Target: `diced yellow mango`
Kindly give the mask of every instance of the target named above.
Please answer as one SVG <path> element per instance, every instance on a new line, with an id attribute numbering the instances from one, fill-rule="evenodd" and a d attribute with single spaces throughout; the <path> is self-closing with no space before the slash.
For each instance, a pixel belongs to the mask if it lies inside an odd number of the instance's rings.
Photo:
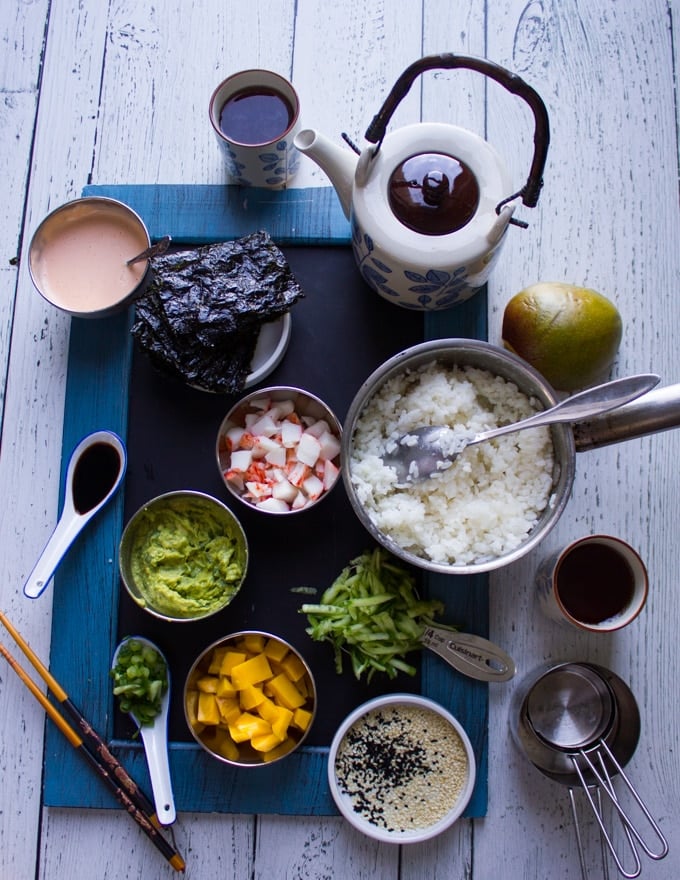
<path id="1" fill-rule="evenodd" d="M 210 740 L 206 739 L 205 742 L 211 749 L 229 760 L 235 761 L 239 759 L 240 753 L 238 747 L 227 731 L 217 728 L 214 735 Z"/>
<path id="2" fill-rule="evenodd" d="M 229 760 L 237 761 L 241 757 L 239 743 L 248 743 L 267 762 L 277 759 L 295 747 L 300 736 L 311 724 L 312 712 L 303 708 L 313 689 L 304 663 L 280 640 L 250 633 L 226 647 L 214 649 L 208 666 L 193 674 L 187 690 L 186 705 L 187 718 L 192 729 L 211 750 Z"/>
<path id="3" fill-rule="evenodd" d="M 261 688 L 259 688 L 254 685 L 248 685 L 247 687 L 239 691 L 238 690 L 240 706 L 243 710 L 250 710 L 255 708 L 266 698 Z"/>
<path id="4" fill-rule="evenodd" d="M 246 651 L 254 655 L 264 651 L 265 643 L 265 638 L 263 635 L 256 633 L 247 633 L 243 639 L 243 644 Z"/>
<path id="5" fill-rule="evenodd" d="M 303 678 L 306 672 L 305 666 L 304 665 L 297 655 L 291 652 L 281 661 L 281 668 L 292 682 L 296 682 Z"/>
<path id="6" fill-rule="evenodd" d="M 295 709 L 293 714 L 292 725 L 302 731 L 306 731 L 308 728 L 312 719 L 312 713 L 304 708 L 299 707 Z"/>
<path id="7" fill-rule="evenodd" d="M 196 686 L 198 690 L 207 693 L 216 694 L 219 681 L 218 676 L 206 675 L 199 678 L 196 682 Z"/>
<path id="8" fill-rule="evenodd" d="M 220 675 L 218 679 L 218 682 L 216 690 L 216 696 L 223 697 L 229 697 L 236 698 L 238 693 L 228 676 Z"/>
<path id="9" fill-rule="evenodd" d="M 226 653 L 227 649 L 226 647 L 223 647 L 214 649 L 208 669 L 208 674 L 217 675 L 220 673 L 221 665 L 223 658 Z"/>
<path id="10" fill-rule="evenodd" d="M 227 650 L 224 655 L 220 669 L 220 674 L 226 676 L 230 676 L 233 667 L 242 663 L 247 659 L 245 652 L 242 652 Z"/>
<path id="11" fill-rule="evenodd" d="M 221 720 L 228 725 L 238 719 L 242 713 L 241 707 L 238 698 L 221 697 L 217 696 L 216 701 Z"/>
<path id="12" fill-rule="evenodd" d="M 295 685 L 284 673 L 281 673 L 266 683 L 276 701 L 287 708 L 292 710 L 305 704 L 305 698 L 300 692 Z"/>
<path id="13" fill-rule="evenodd" d="M 235 722 L 228 724 L 228 731 L 230 735 L 235 743 L 244 743 L 250 739 L 249 733 L 248 729 L 236 727 Z"/>
<path id="14" fill-rule="evenodd" d="M 288 730 L 293 718 L 293 712 L 282 706 L 278 708 L 278 716 L 275 720 L 271 722 L 272 733 L 278 738 L 279 742 L 283 742 L 286 738 L 288 734 Z"/>
<path id="15" fill-rule="evenodd" d="M 197 714 L 199 694 L 198 690 L 190 689 L 192 690 L 187 690 L 185 702 L 187 719 L 191 727 L 195 727 L 198 722 Z"/>
<path id="16" fill-rule="evenodd" d="M 263 752 L 269 752 L 280 745 L 281 740 L 272 733 L 263 735 L 255 736 L 251 739 L 251 745 L 256 751 Z"/>
<path id="17" fill-rule="evenodd" d="M 250 739 L 255 736 L 271 734 L 271 725 L 260 717 L 244 711 L 234 722 L 229 725 L 229 731 L 235 742 L 243 742 Z"/>
<path id="18" fill-rule="evenodd" d="M 272 670 L 265 654 L 261 653 L 231 668 L 231 679 L 233 684 L 238 690 L 242 690 L 249 685 L 257 684 L 264 681 L 272 676 Z"/>
<path id="19" fill-rule="evenodd" d="M 261 701 L 256 708 L 258 715 L 271 723 L 278 717 L 278 707 L 275 702 L 263 694 Z"/>
<path id="20" fill-rule="evenodd" d="M 197 721 L 210 725 L 215 725 L 219 723 L 220 717 L 217 702 L 214 694 L 200 691 L 198 699 L 197 716 Z"/>
<path id="21" fill-rule="evenodd" d="M 267 752 L 263 753 L 263 759 L 266 763 L 272 761 L 286 754 L 293 749 L 296 743 L 293 739 L 288 738 L 281 744 Z"/>
<path id="22" fill-rule="evenodd" d="M 273 660 L 278 662 L 282 661 L 289 651 L 288 647 L 283 643 L 277 639 L 273 638 L 269 638 L 264 647 L 264 652 L 270 660 Z"/>

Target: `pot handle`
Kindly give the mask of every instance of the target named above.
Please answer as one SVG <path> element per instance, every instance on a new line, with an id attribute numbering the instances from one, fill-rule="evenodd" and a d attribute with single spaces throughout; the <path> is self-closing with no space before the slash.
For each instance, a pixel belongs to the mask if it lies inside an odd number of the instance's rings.
<path id="1" fill-rule="evenodd" d="M 549 143 L 549 122 L 546 108 L 538 93 L 517 75 L 495 63 L 481 58 L 444 53 L 424 57 L 410 65 L 401 75 L 366 131 L 365 137 L 371 143 L 378 144 L 378 150 L 385 135 L 387 126 L 398 104 L 407 94 L 416 77 L 428 70 L 465 68 L 479 72 L 497 81 L 511 93 L 519 96 L 527 102 L 533 113 L 535 122 L 533 159 L 528 179 L 522 189 L 498 205 L 497 212 L 508 201 L 521 196 L 524 206 L 536 207 L 543 182 L 543 174 Z"/>
<path id="2" fill-rule="evenodd" d="M 574 439 L 577 452 L 597 448 L 680 427 L 680 384 L 672 384 L 646 393 L 634 401 L 595 419 L 573 426 Z"/>

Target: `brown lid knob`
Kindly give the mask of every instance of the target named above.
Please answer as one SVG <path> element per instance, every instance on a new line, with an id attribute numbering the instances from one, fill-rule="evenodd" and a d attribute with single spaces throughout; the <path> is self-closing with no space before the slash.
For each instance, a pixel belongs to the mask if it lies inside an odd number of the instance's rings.
<path id="1" fill-rule="evenodd" d="M 467 165 L 455 157 L 439 153 L 423 153 L 409 158 L 396 167 L 389 180 L 388 193 L 390 206 L 395 216 L 408 228 L 425 235 L 444 235 L 459 230 L 469 222 L 477 210 L 480 195 L 477 179 Z"/>

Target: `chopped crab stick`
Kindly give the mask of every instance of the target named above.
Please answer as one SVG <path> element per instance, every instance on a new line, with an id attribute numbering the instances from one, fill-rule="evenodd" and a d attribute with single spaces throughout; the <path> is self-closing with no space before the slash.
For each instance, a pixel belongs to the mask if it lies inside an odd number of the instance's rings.
<path id="1" fill-rule="evenodd" d="M 244 499 L 265 510 L 280 512 L 301 509 L 316 500 L 333 486 L 339 475 L 339 468 L 335 461 L 340 453 L 340 441 L 326 420 L 298 416 L 292 400 L 272 402 L 265 398 L 260 398 L 250 403 L 251 411 L 246 414 L 243 427 L 231 427 L 224 437 L 230 456 L 229 466 L 224 474 L 226 480 Z"/>

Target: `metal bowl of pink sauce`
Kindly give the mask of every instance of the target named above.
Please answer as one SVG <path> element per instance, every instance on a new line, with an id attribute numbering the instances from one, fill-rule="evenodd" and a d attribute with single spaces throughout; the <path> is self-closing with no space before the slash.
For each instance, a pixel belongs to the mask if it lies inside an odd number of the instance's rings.
<path id="1" fill-rule="evenodd" d="M 144 290 L 150 263 L 146 259 L 128 266 L 128 261 L 150 246 L 150 237 L 144 222 L 130 207 L 117 200 L 103 197 L 84 197 L 64 204 L 47 215 L 34 233 L 29 250 L 29 270 L 32 281 L 39 293 L 56 308 L 75 316 L 87 318 L 105 317 L 123 309 Z"/>

